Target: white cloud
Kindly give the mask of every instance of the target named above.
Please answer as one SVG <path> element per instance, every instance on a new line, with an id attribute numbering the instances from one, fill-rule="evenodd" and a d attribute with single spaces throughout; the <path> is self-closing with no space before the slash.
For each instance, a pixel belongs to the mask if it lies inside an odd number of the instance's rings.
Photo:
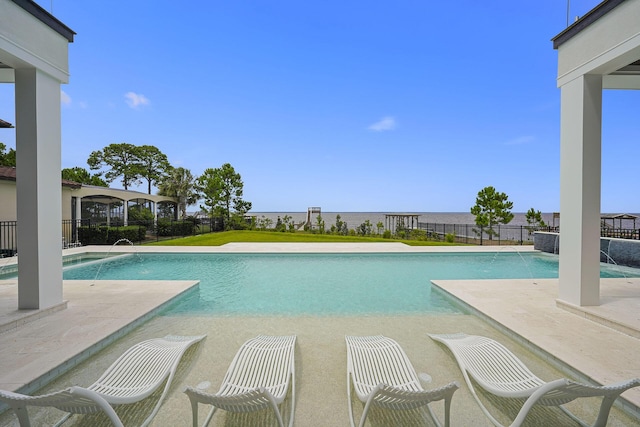
<path id="1" fill-rule="evenodd" d="M 64 105 L 70 105 L 72 101 L 69 95 L 65 92 L 61 90 L 61 103 Z"/>
<path id="2" fill-rule="evenodd" d="M 383 118 L 377 122 L 369 126 L 368 129 L 376 132 L 387 131 L 395 129 L 396 125 L 396 120 L 392 117 L 388 116 Z"/>
<path id="3" fill-rule="evenodd" d="M 132 92 L 128 92 L 123 96 L 125 96 L 127 105 L 131 108 L 136 109 L 141 106 L 145 106 L 150 104 L 150 100 L 143 95 Z"/>
<path id="4" fill-rule="evenodd" d="M 526 136 L 521 136 L 510 140 L 506 142 L 505 141 L 505 145 L 521 145 L 528 144 L 535 141 L 535 137 L 531 135 L 524 135 Z"/>

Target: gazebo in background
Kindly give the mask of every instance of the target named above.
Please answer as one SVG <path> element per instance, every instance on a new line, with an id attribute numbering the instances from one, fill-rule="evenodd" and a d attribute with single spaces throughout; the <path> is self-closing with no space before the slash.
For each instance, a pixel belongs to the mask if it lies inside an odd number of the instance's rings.
<path id="1" fill-rule="evenodd" d="M 623 221 L 632 221 L 632 228 L 635 229 L 636 227 L 636 222 L 637 216 L 625 213 L 624 214 L 610 215 L 605 215 L 601 216 L 601 221 L 603 226 L 609 227 L 608 221 L 611 221 L 610 227 L 614 229 L 616 228 L 616 221 L 618 221 L 618 229 L 629 228 L 627 227 L 622 227 Z"/>
<path id="2" fill-rule="evenodd" d="M 1 119 L 0 120 L 0 128 L 6 128 L 4 129 L 13 128 L 15 127 L 12 124 Z"/>
<path id="3" fill-rule="evenodd" d="M 418 228 L 418 222 L 419 214 L 385 214 L 385 230 L 390 230 L 393 234 L 398 229 L 411 229 Z"/>

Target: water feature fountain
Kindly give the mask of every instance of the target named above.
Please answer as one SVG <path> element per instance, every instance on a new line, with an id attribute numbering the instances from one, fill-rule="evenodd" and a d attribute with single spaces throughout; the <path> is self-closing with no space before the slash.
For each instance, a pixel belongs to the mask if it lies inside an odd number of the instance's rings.
<path id="1" fill-rule="evenodd" d="M 611 256 L 609 254 L 602 250 L 600 250 L 600 253 L 604 255 L 607 261 L 607 264 L 612 264 L 616 266 L 616 270 L 624 277 L 627 282 L 628 283 L 632 283 L 624 272 Z M 610 246 L 611 240 L 609 243 L 609 248 Z"/>
<path id="2" fill-rule="evenodd" d="M 132 247 L 134 248 L 134 252 L 138 257 L 140 260 L 140 257 L 137 251 L 135 251 L 135 245 L 129 239 L 125 238 L 122 238 L 113 243 L 113 244 L 109 249 L 107 252 L 106 256 L 101 261 L 93 281 L 92 286 L 94 285 L 101 271 L 102 267 L 104 264 L 104 260 L 109 258 L 110 255 L 112 250 L 121 243 L 127 243 Z"/>
<path id="3" fill-rule="evenodd" d="M 503 246 L 499 248 L 499 249 L 494 255 L 490 264 L 491 265 L 494 263 L 497 258 L 499 254 L 505 250 L 516 252 L 523 263 L 527 269 L 529 275 L 532 280 L 534 279 L 533 274 L 529 265 L 525 259 L 520 251 L 516 248 L 511 247 L 507 246 Z M 534 281 L 533 280 L 533 284 L 538 284 Z"/>

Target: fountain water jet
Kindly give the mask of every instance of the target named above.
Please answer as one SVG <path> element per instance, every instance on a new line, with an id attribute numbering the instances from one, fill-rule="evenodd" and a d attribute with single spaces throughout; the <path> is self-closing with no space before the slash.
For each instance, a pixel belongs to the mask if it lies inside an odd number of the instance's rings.
<path id="1" fill-rule="evenodd" d="M 105 256 L 100 264 L 93 281 L 92 286 L 94 285 L 101 271 L 105 259 L 109 258 L 109 256 L 114 247 L 124 242 L 128 243 L 130 246 L 134 248 L 134 252 L 139 258 L 139 254 L 135 251 L 135 245 L 130 240 L 126 238 L 122 238 L 113 243 L 113 244 L 109 249 L 107 252 L 106 256 Z"/>
<path id="2" fill-rule="evenodd" d="M 512 251 L 517 253 L 519 257 L 520 258 L 527 269 L 530 277 L 533 281 L 533 284 L 537 285 L 533 276 L 531 269 L 529 265 L 524 258 L 519 250 L 507 246 L 503 246 L 495 253 L 493 258 L 492 259 L 491 264 L 493 264 L 497 258 L 499 254 L 500 253 L 504 250 L 507 250 Z"/>
<path id="3" fill-rule="evenodd" d="M 628 278 L 624 272 L 611 256 L 607 253 L 606 253 L 602 250 L 599 252 L 606 256 L 607 264 L 611 264 L 611 263 L 617 267 L 617 271 L 621 274 L 622 274 L 626 281 L 630 284 L 632 283 Z M 611 242 L 612 241 L 609 241 L 609 247 Z"/>

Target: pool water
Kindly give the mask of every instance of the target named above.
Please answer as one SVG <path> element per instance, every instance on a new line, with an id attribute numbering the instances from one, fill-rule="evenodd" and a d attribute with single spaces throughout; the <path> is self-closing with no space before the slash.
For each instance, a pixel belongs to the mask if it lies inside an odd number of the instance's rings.
<path id="1" fill-rule="evenodd" d="M 453 279 L 558 278 L 558 256 L 538 253 L 498 253 L 487 254 L 470 253 L 366 254 L 135 254 L 110 258 L 64 269 L 64 279 L 103 280 L 200 280 L 199 291 L 185 297 L 166 314 L 212 315 L 341 315 L 443 313 L 461 313 L 460 309 L 432 288 L 430 281 L 438 279 Z M 603 264 L 602 277 L 635 277 L 638 271 Z"/>

